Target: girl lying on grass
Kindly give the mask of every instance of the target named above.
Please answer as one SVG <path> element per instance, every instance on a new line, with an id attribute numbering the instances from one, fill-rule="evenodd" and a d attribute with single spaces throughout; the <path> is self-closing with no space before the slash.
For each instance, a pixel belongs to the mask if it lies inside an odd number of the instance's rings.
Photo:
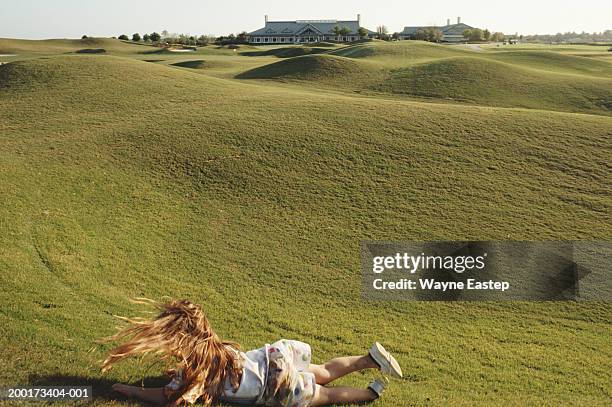
<path id="1" fill-rule="evenodd" d="M 194 403 L 199 399 L 205 406 L 217 402 L 224 402 L 277 407 L 313 407 L 333 404 L 366 402 L 379 398 L 385 387 L 385 382 L 379 379 L 372 381 L 366 389 L 346 387 L 324 387 L 328 383 L 351 372 L 367 369 L 379 369 L 383 374 L 401 378 L 402 372 L 397 362 L 379 343 L 375 343 L 366 355 L 335 358 L 322 365 L 311 364 L 311 346 L 302 342 L 291 340 L 282 340 L 245 353 L 241 351 L 237 343 L 220 340 L 211 328 L 205 314 L 199 306 L 186 300 L 179 300 L 161 304 L 152 302 L 161 312 L 152 320 L 138 319 L 128 320 L 131 324 L 108 340 L 127 340 L 123 344 L 112 350 L 102 365 L 102 371 L 108 371 L 116 362 L 131 356 L 153 353 L 160 355 L 165 361 L 177 363 L 176 369 L 171 370 L 172 380 L 165 387 L 153 388 L 136 387 L 117 383 L 113 386 L 114 390 L 126 396 L 157 404 L 172 404 Z"/>

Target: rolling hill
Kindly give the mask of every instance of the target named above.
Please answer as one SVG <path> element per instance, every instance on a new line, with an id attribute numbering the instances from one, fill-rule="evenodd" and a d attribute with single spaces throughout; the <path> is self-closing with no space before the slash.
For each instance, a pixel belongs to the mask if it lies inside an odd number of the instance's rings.
<path id="1" fill-rule="evenodd" d="M 510 52 L 500 52 L 492 53 L 491 58 L 497 60 L 504 62 L 518 64 L 533 69 L 540 69 L 544 71 L 549 71 L 563 73 L 585 75 L 607 78 L 612 77 L 612 63 L 582 56 L 567 55 L 550 51 L 519 51 Z"/>
<path id="2" fill-rule="evenodd" d="M 254 68 L 236 76 L 240 79 L 271 79 L 287 81 L 300 81 L 348 92 L 373 92 L 463 103 L 470 103 L 488 106 L 516 107 L 610 115 L 612 111 L 612 64 L 588 58 L 542 52 L 516 52 L 495 52 L 480 54 L 460 48 L 410 41 L 405 41 L 398 44 L 382 42 L 369 42 L 346 47 L 321 55 L 314 55 L 291 58 Z"/>
<path id="3" fill-rule="evenodd" d="M 389 76 L 379 84 L 371 85 L 372 88 L 386 92 L 405 94 L 430 98 L 447 99 L 496 106 L 509 106 L 548 110 L 560 110 L 608 114 L 612 113 L 612 80 L 578 77 L 568 77 L 549 73 L 535 72 L 515 65 L 491 61 L 487 59 L 472 57 L 456 57 L 416 65 L 405 68 L 391 70 Z"/>
<path id="4" fill-rule="evenodd" d="M 464 49 L 448 47 L 420 41 L 404 41 L 393 43 L 381 41 L 371 41 L 345 47 L 331 52 L 335 55 L 353 58 L 364 58 L 380 60 L 393 64 L 400 64 L 413 62 L 416 60 L 424 60 L 454 56 L 463 55 L 469 55 L 473 52 Z"/>
<path id="5" fill-rule="evenodd" d="M 94 405 L 123 405 L 109 389 L 114 380 L 138 383 L 143 376 L 157 376 L 162 367 L 145 362 L 121 365 L 104 377 L 97 370 L 105 348 L 94 341 L 115 331 L 116 315 L 132 316 L 138 311 L 128 298 L 187 297 L 203 305 L 220 336 L 240 341 L 247 350 L 285 336 L 312 343 L 315 364 L 340 354 L 361 354 L 377 339 L 397 355 L 407 378 L 394 382 L 375 406 L 528 404 L 541 405 L 605 405 L 609 402 L 611 311 L 610 303 L 444 302 L 369 302 L 361 299 L 360 240 L 610 240 L 609 156 L 612 118 L 603 110 L 587 106 L 592 115 L 551 110 L 577 109 L 583 99 L 563 105 L 553 100 L 571 92 L 561 78 L 574 77 L 575 95 L 609 94 L 606 75 L 550 74 L 462 50 L 372 42 L 322 54 L 279 59 L 274 55 L 193 57 L 164 55 L 161 62 L 148 63 L 116 50 L 103 55 L 36 55 L 0 66 L 0 262 L 0 363 L 0 384 L 94 385 Z M 207 59 L 226 62 L 229 73 L 238 70 L 258 80 L 239 80 L 200 68 Z M 532 109 L 491 107 L 494 96 L 513 106 L 523 103 L 517 90 L 531 82 L 527 97 L 542 101 Z M 341 384 L 365 386 L 373 372 L 343 378 Z M 427 103 L 397 94 L 407 90 L 420 97 L 422 88 L 434 95 Z M 395 58 L 393 44 L 406 61 L 384 66 L 384 59 Z M 339 90 L 340 82 L 365 91 L 361 94 Z M 148 377 L 144 384 L 163 384 L 164 378 Z M 506 83 L 492 95 L 482 91 Z M 478 99 L 463 103 L 479 88 Z"/>
<path id="6" fill-rule="evenodd" d="M 153 47 L 142 44 L 138 44 L 109 38 L 95 38 L 91 37 L 84 39 L 60 39 L 38 40 L 23 40 L 0 38 L 0 54 L 27 54 L 32 53 L 36 54 L 67 53 L 76 52 L 83 49 L 104 49 L 109 52 L 118 53 L 138 53 Z"/>
<path id="7" fill-rule="evenodd" d="M 367 64 L 361 63 L 348 58 L 331 55 L 308 55 L 304 56 L 291 58 L 274 63 L 261 66 L 238 75 L 237 78 L 242 79 L 278 79 L 301 80 L 316 82 L 329 80 L 336 81 L 340 81 L 344 78 L 352 80 L 363 80 L 372 70 Z"/>

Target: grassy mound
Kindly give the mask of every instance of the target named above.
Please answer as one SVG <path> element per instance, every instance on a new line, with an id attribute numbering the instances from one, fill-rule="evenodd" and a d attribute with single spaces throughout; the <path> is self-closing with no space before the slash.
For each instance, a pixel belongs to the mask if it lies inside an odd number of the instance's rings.
<path id="1" fill-rule="evenodd" d="M 141 49 L 139 53 L 147 55 L 152 54 L 160 54 L 173 55 L 177 55 L 178 53 L 173 52 L 170 50 L 166 48 L 156 47 L 152 47 L 149 49 Z"/>
<path id="2" fill-rule="evenodd" d="M 252 69 L 238 75 L 238 79 L 300 80 L 346 92 L 363 91 L 376 91 L 395 96 L 400 95 L 490 106 L 529 108 L 601 114 L 612 114 L 612 79 L 586 75 L 569 75 L 556 71 L 545 72 L 541 69 L 528 68 L 525 62 L 504 63 L 486 55 L 477 57 L 460 49 L 416 42 L 406 41 L 407 45 L 374 42 L 372 47 L 362 45 L 340 49 L 328 54 L 302 56 L 275 62 Z M 594 69 L 606 62 L 595 61 L 594 65 L 589 65 L 590 59 L 561 55 L 560 59 L 567 62 L 579 59 L 583 70 Z M 356 58 L 339 57 L 337 53 L 360 56 Z M 545 66 L 552 70 L 558 65 L 549 61 Z M 453 57 L 433 58 L 435 54 L 442 55 L 449 54 Z M 364 56 L 371 51 L 377 52 L 368 57 Z M 575 70 L 580 65 L 574 64 Z"/>
<path id="3" fill-rule="evenodd" d="M 170 81 L 181 74 L 176 70 L 167 68 L 160 65 L 111 56 L 83 55 L 72 55 L 41 58 L 32 60 L 11 62 L 0 66 L 0 87 L 10 91 L 34 93 L 43 92 L 47 89 L 51 92 L 63 95 L 64 98 L 70 98 L 73 92 L 69 89 L 80 87 L 82 92 L 103 92 L 103 88 L 95 82 L 111 82 L 110 90 L 123 80 L 143 85 L 153 80 L 152 73 L 161 70 L 167 75 Z M 99 96 L 104 99 L 103 95 Z"/>
<path id="4" fill-rule="evenodd" d="M 179 67 L 194 69 L 200 69 L 207 68 L 208 64 L 203 60 L 191 60 L 187 61 L 183 61 L 171 64 L 171 65 Z"/>
<path id="5" fill-rule="evenodd" d="M 250 56 L 275 56 L 279 58 L 289 58 L 306 55 L 317 54 L 324 53 L 330 50 L 324 47 L 300 46 L 292 46 L 290 47 L 282 47 L 267 49 L 265 50 L 242 52 L 241 55 Z"/>
<path id="6" fill-rule="evenodd" d="M 612 63 L 601 60 L 579 56 L 569 55 L 548 51 L 517 51 L 511 52 L 494 52 L 490 57 L 496 60 L 520 65 L 537 69 L 563 73 L 568 73 L 599 76 L 607 78 L 612 78 Z"/>
<path id="7" fill-rule="evenodd" d="M 222 58 L 210 58 L 205 60 L 201 59 L 196 60 L 192 60 L 180 61 L 169 64 L 169 65 L 181 68 L 185 68 L 198 71 L 205 71 L 215 70 L 223 72 L 229 68 L 235 68 L 233 63 Z"/>
<path id="8" fill-rule="evenodd" d="M 109 52 L 120 53 L 135 53 L 140 52 L 145 48 L 149 48 L 146 45 L 129 43 L 117 39 L 105 38 L 87 38 L 85 39 L 60 39 L 38 40 L 4 39 L 0 39 L 0 53 L 29 54 L 29 53 L 40 54 L 61 53 L 76 52 L 83 49 L 104 49 Z"/>
<path id="9" fill-rule="evenodd" d="M 341 56 L 352 58 L 369 58 L 383 60 L 386 62 L 405 62 L 413 60 L 439 58 L 460 55 L 465 55 L 466 50 L 420 41 L 403 41 L 397 42 L 373 41 L 358 44 L 331 51 L 331 54 Z"/>
<path id="10" fill-rule="evenodd" d="M 37 61 L 18 61 L 0 65 L 0 87 L 6 90 L 11 89 L 36 89 L 47 84 L 51 86 L 61 81 L 61 73 L 55 72 L 50 68 L 51 64 L 44 60 Z"/>
<path id="11" fill-rule="evenodd" d="M 372 88 L 387 92 L 434 98 L 448 99 L 495 106 L 511 106 L 542 109 L 563 110 L 582 112 L 612 113 L 612 81 L 608 79 L 590 79 L 561 75 L 554 75 L 523 69 L 516 66 L 475 57 L 458 57 L 430 62 L 390 71 L 388 79 Z"/>
<path id="12" fill-rule="evenodd" d="M 368 72 L 361 63 L 346 58 L 329 55 L 307 55 L 288 59 L 276 62 L 256 68 L 243 73 L 237 76 L 240 79 L 293 79 L 318 81 L 332 79 L 340 79 L 346 77 L 361 77 Z"/>
<path id="13" fill-rule="evenodd" d="M 321 42 L 310 43 L 308 46 L 311 47 L 318 47 L 333 48 L 343 45 L 339 43 L 321 41 Z"/>

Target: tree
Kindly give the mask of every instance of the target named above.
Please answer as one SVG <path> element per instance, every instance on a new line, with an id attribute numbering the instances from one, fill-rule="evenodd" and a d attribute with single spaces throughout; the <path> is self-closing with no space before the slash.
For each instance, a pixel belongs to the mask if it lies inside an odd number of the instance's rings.
<path id="1" fill-rule="evenodd" d="M 148 34 L 144 34 L 143 37 L 143 41 L 145 42 L 149 42 L 150 40 L 150 35 Z"/>
<path id="2" fill-rule="evenodd" d="M 215 41 L 215 37 L 212 35 L 200 35 L 197 40 L 197 44 L 201 46 L 205 46 L 209 44 L 210 43 L 214 43 Z"/>
<path id="3" fill-rule="evenodd" d="M 158 42 L 161 38 L 160 34 L 156 32 L 154 32 L 150 34 L 149 37 L 152 42 Z"/>
<path id="4" fill-rule="evenodd" d="M 470 29 L 465 29 L 463 32 L 463 37 L 467 40 L 469 40 L 471 36 L 472 32 L 472 30 Z"/>
<path id="5" fill-rule="evenodd" d="M 500 42 L 504 41 L 505 36 L 503 33 L 499 32 L 493 32 L 495 33 L 491 34 L 490 41 L 495 42 Z"/>
<path id="6" fill-rule="evenodd" d="M 491 37 L 491 33 L 488 29 L 484 29 L 486 30 L 483 30 L 483 37 L 485 41 L 489 41 Z"/>
<path id="7" fill-rule="evenodd" d="M 360 38 L 364 38 L 368 36 L 368 30 L 363 27 L 360 27 L 357 31 L 360 37 Z"/>
<path id="8" fill-rule="evenodd" d="M 341 36 L 346 36 L 351 33 L 351 29 L 345 26 L 341 27 L 339 32 Z"/>
<path id="9" fill-rule="evenodd" d="M 88 39 L 88 36 L 86 35 L 84 35 L 80 38 L 83 40 Z"/>
<path id="10" fill-rule="evenodd" d="M 129 39 L 127 35 L 123 34 L 119 36 L 118 39 L 121 40 L 127 41 Z"/>
<path id="11" fill-rule="evenodd" d="M 135 42 L 139 42 L 141 41 L 141 37 L 139 33 L 134 33 L 132 36 L 132 41 Z"/>
<path id="12" fill-rule="evenodd" d="M 248 36 L 247 32 L 243 31 L 236 36 L 236 41 L 239 43 L 244 44 L 248 43 Z"/>
<path id="13" fill-rule="evenodd" d="M 377 37 L 380 39 L 387 39 L 388 37 L 387 32 L 388 34 L 388 30 L 386 26 L 385 25 L 381 25 L 377 27 Z"/>
<path id="14" fill-rule="evenodd" d="M 417 29 L 417 30 L 413 36 L 414 39 L 419 40 L 433 42 L 439 42 L 443 40 L 444 35 L 442 31 L 435 27 L 427 27 L 425 28 L 421 28 Z"/>
<path id="15" fill-rule="evenodd" d="M 427 40 L 427 34 L 425 29 L 420 28 L 418 29 L 417 29 L 413 36 L 414 39 L 423 41 Z"/>
<path id="16" fill-rule="evenodd" d="M 215 39 L 216 44 L 224 45 L 235 44 L 237 43 L 237 38 L 235 34 L 232 33 L 226 36 L 220 36 Z"/>
<path id="17" fill-rule="evenodd" d="M 483 32 L 482 30 L 478 28 L 475 28 L 471 30 L 470 38 L 469 36 L 470 41 L 482 41 L 483 39 Z"/>
<path id="18" fill-rule="evenodd" d="M 333 31 L 336 37 L 336 41 L 339 41 L 339 38 L 341 29 L 337 24 L 333 29 Z"/>
<path id="19" fill-rule="evenodd" d="M 442 31 L 434 27 L 433 27 L 429 29 L 428 38 L 429 42 L 439 42 L 443 40 L 444 35 Z"/>

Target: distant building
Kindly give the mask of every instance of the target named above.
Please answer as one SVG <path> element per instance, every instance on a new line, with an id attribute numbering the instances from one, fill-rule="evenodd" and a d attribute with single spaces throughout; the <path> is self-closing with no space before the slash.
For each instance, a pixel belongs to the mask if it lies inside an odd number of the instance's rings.
<path id="1" fill-rule="evenodd" d="M 442 42 L 461 42 L 465 41 L 463 34 L 464 30 L 475 28 L 461 22 L 461 18 L 458 16 L 456 24 L 450 24 L 450 19 L 447 19 L 447 24 L 441 27 L 433 26 L 428 26 L 404 27 L 403 31 L 399 33 L 399 38 L 403 40 L 415 39 L 415 35 L 419 29 L 435 28 L 441 31 L 443 35 Z"/>
<path id="2" fill-rule="evenodd" d="M 307 20 L 285 21 L 268 21 L 268 17 L 266 14 L 265 19 L 265 27 L 252 32 L 248 34 L 250 44 L 283 44 L 306 43 L 325 41 L 334 41 L 349 42 L 361 39 L 358 31 L 360 27 L 360 15 L 357 15 L 357 20 L 337 21 L 339 20 Z M 339 37 L 333 32 L 336 26 L 340 28 L 346 27 L 348 33 Z M 376 33 L 366 29 L 367 33 L 367 37 L 374 37 Z"/>

